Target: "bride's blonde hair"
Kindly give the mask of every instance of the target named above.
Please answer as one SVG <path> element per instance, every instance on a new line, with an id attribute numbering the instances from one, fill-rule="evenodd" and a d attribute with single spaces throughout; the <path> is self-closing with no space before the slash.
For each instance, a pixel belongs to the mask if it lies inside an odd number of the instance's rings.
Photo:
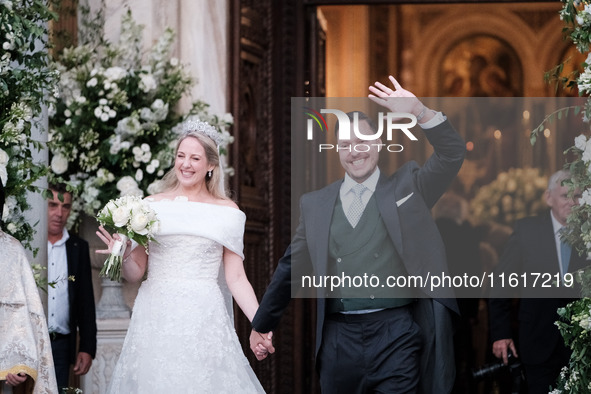
<path id="1" fill-rule="evenodd" d="M 221 173 L 222 169 L 220 166 L 220 159 L 217 146 L 213 139 L 199 131 L 195 130 L 190 130 L 181 135 L 176 145 L 175 154 L 175 162 L 179 147 L 183 140 L 187 138 L 194 138 L 198 140 L 204 148 L 206 159 L 209 164 L 214 166 L 211 177 L 206 175 L 205 179 L 207 190 L 214 198 L 221 199 L 229 199 L 226 194 L 225 187 L 223 183 L 223 177 Z M 166 174 L 162 179 L 162 191 L 169 191 L 178 187 L 179 183 L 175 170 L 175 164 Z"/>

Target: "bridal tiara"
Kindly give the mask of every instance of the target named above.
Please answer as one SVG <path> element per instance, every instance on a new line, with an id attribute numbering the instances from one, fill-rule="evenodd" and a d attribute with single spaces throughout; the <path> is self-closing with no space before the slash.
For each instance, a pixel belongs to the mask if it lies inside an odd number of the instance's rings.
<path id="1" fill-rule="evenodd" d="M 189 120 L 185 122 L 184 121 L 182 131 L 186 133 L 193 131 L 197 132 L 206 136 L 212 139 L 218 148 L 222 141 L 222 134 L 217 131 L 215 127 L 206 122 L 198 120 Z"/>

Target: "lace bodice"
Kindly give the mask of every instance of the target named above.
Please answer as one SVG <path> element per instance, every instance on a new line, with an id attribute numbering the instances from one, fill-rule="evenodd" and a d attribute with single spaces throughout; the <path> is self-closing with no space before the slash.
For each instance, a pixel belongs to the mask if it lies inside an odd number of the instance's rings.
<path id="1" fill-rule="evenodd" d="M 187 280 L 192 281 L 198 278 L 217 280 L 223 253 L 223 246 L 215 241 L 204 237 L 191 235 L 164 235 L 157 238 L 157 243 L 151 243 L 149 249 L 149 259 L 148 280 L 166 280 L 183 281 Z"/>

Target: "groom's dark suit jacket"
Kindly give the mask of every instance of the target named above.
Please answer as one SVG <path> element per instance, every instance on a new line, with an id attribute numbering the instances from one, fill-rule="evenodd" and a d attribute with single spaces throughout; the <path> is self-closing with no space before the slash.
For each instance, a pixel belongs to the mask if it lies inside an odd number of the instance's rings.
<path id="1" fill-rule="evenodd" d="M 76 357 L 76 334 L 79 329 L 80 342 L 78 351 L 88 353 L 94 358 L 96 353 L 97 341 L 97 331 L 94 296 L 93 291 L 90 260 L 89 255 L 89 246 L 86 241 L 70 233 L 70 238 L 66 241 L 66 247 L 68 270 L 68 276 L 74 276 L 75 281 L 68 281 L 68 291 L 70 311 L 70 337 L 69 341 L 70 355 L 70 362 L 74 364 Z"/>
<path id="2" fill-rule="evenodd" d="M 447 271 L 444 245 L 431 215 L 430 209 L 445 191 L 461 167 L 465 153 L 465 143 L 446 120 L 436 127 L 424 131 L 435 152 L 421 168 L 414 160 L 404 165 L 390 177 L 381 175 L 374 194 L 379 211 L 389 235 L 409 274 L 425 277 Z M 280 259 L 275 272 L 252 323 L 254 329 L 259 332 L 267 332 L 275 329 L 283 312 L 291 298 L 291 285 L 298 286 L 298 275 L 294 275 L 292 284 L 292 269 L 323 276 L 328 274 L 329 231 L 333 212 L 342 182 L 342 179 L 320 190 L 306 194 L 301 199 L 300 206 L 301 210 L 300 221 L 293 239 L 284 256 Z M 451 355 L 451 363 L 436 363 L 432 357 L 427 357 L 425 368 L 433 367 L 447 369 L 449 373 L 437 368 L 439 377 L 453 378 L 453 351 L 450 332 L 443 332 L 450 327 L 448 310 L 457 312 L 453 289 L 437 288 L 432 291 L 428 288 L 423 288 L 425 298 L 417 303 L 415 319 L 423 329 L 424 343 L 423 354 L 447 352 Z M 326 305 L 322 288 L 317 295 L 317 313 L 316 354 L 321 346 Z"/>
<path id="3" fill-rule="evenodd" d="M 519 325 L 518 344 L 518 352 L 522 361 L 527 364 L 541 364 L 548 360 L 552 352 L 558 344 L 563 343 L 563 339 L 554 323 L 558 318 L 557 309 L 566 305 L 573 298 L 564 298 L 565 293 L 560 293 L 555 297 L 551 297 L 552 293 L 539 293 L 535 295 L 532 280 L 529 285 L 521 291 L 519 303 L 517 317 Z M 558 255 L 550 212 L 543 215 L 523 219 L 518 221 L 502 255 L 495 273 L 526 273 L 530 279 L 534 279 L 531 273 L 545 273 L 556 274 L 559 270 Z M 512 299 L 496 298 L 491 288 L 491 297 L 489 301 L 489 316 L 492 341 L 510 338 L 515 338 L 512 328 Z M 580 256 L 573 250 L 569 265 L 569 272 L 573 272 L 581 268 L 588 263 L 585 258 Z M 577 296 L 577 291 L 568 293 L 573 297 Z"/>

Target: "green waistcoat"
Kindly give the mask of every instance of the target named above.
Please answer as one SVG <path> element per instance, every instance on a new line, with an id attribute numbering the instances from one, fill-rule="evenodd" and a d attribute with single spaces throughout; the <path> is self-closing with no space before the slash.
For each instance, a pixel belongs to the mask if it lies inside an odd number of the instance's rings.
<path id="1" fill-rule="evenodd" d="M 414 299 L 414 292 L 412 288 L 394 287 L 388 286 L 387 281 L 388 276 L 406 276 L 407 272 L 388 234 L 385 226 L 377 207 L 375 196 L 372 196 L 369 201 L 357 226 L 353 228 L 349 222 L 343 210 L 340 198 L 338 198 L 334 210 L 330 229 L 329 246 L 329 275 L 335 275 L 341 278 L 341 284 L 329 297 L 327 305 L 327 313 L 367 309 L 392 308 L 408 304 Z"/>

